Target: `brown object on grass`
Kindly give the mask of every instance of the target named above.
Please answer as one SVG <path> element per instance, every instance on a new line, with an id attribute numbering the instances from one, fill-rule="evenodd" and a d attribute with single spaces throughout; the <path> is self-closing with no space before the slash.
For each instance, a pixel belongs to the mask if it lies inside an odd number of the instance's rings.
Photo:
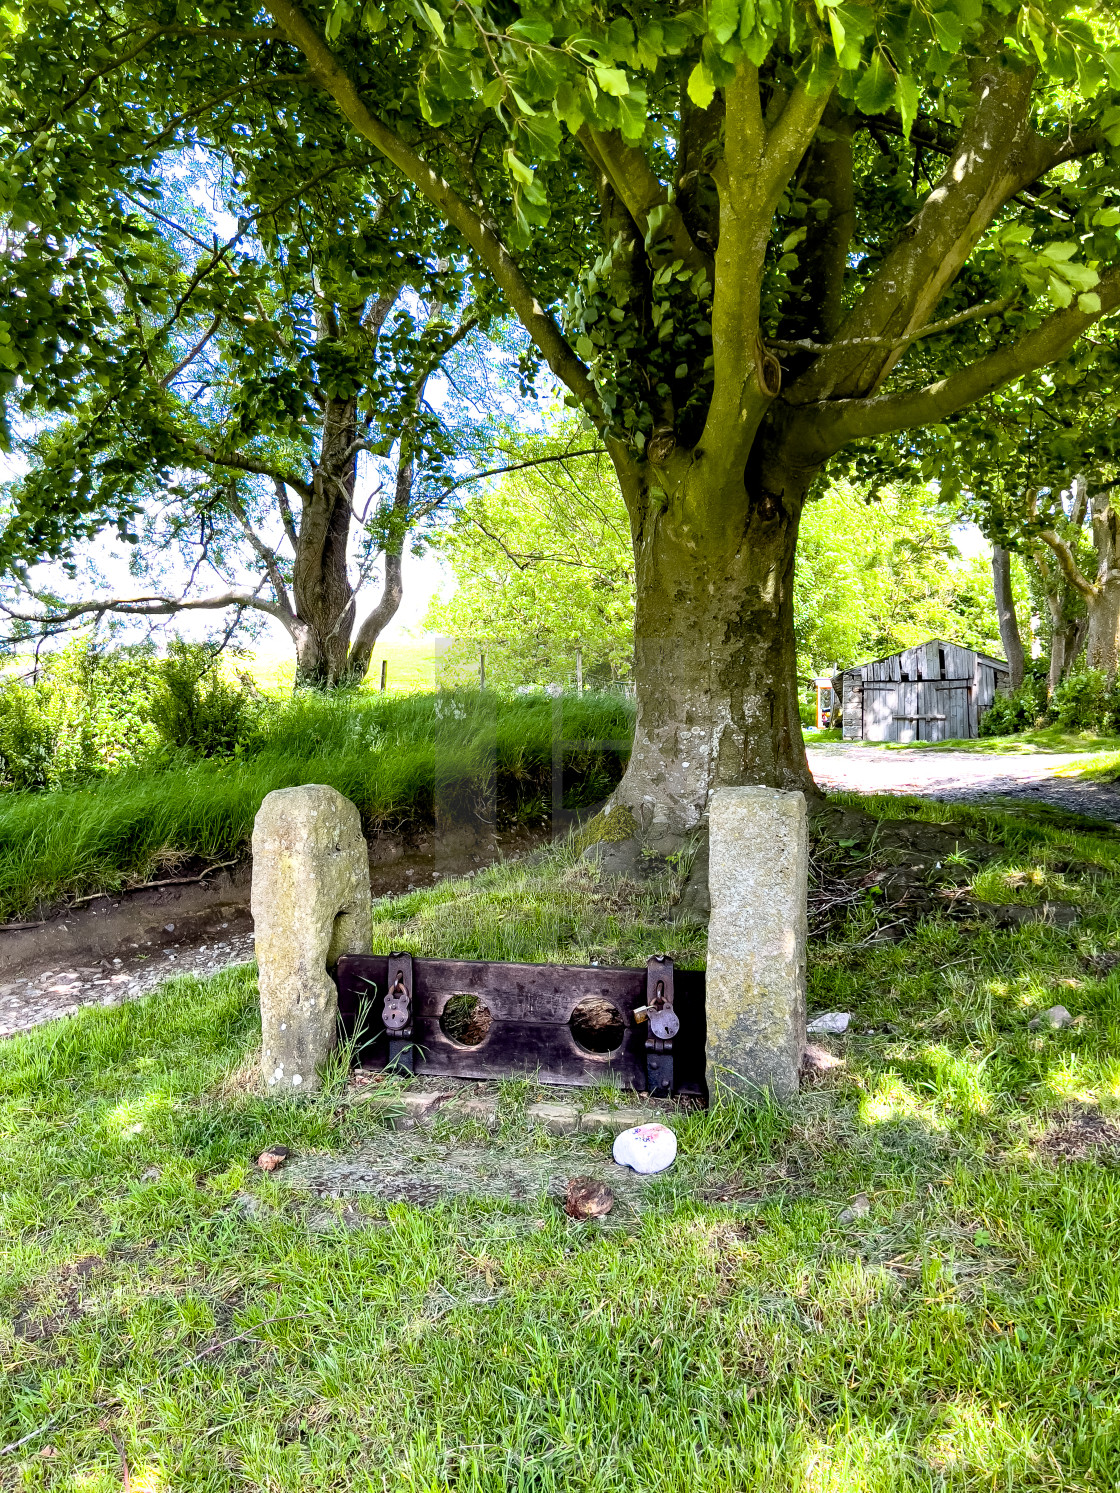
<path id="1" fill-rule="evenodd" d="M 614 1194 L 607 1185 L 592 1178 L 576 1177 L 569 1182 L 565 1197 L 565 1211 L 570 1217 L 581 1220 L 602 1217 L 609 1213 L 614 1203 Z"/>
<path id="2" fill-rule="evenodd" d="M 289 1149 L 281 1145 L 270 1146 L 258 1156 L 256 1165 L 261 1169 L 267 1172 L 271 1172 L 277 1169 L 291 1154 Z"/>

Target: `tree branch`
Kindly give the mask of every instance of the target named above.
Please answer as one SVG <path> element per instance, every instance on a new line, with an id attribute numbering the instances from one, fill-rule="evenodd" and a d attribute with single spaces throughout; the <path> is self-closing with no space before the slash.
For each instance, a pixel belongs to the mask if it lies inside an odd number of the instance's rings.
<path id="1" fill-rule="evenodd" d="M 287 588 L 274 551 L 263 542 L 249 522 L 245 509 L 235 491 L 231 491 L 228 500 L 237 520 L 256 554 L 264 566 L 278 605 L 290 616 L 295 616 L 287 592 Z"/>
<path id="2" fill-rule="evenodd" d="M 273 481 L 279 509 L 285 531 L 294 553 L 298 545 L 298 532 L 291 507 L 288 499 L 285 482 L 274 476 Z"/>
<path id="3" fill-rule="evenodd" d="M 1053 158 L 1053 151 L 1031 129 L 1030 112 L 1034 75 L 1030 69 L 999 69 L 995 63 L 979 79 L 977 97 L 943 173 L 850 312 L 835 341 L 788 390 L 787 399 L 796 404 L 835 397 L 856 398 L 870 394 L 880 387 L 908 344 L 904 339 L 926 323 L 1000 209 Z M 892 339 L 876 345 L 871 338 Z"/>
<path id="4" fill-rule="evenodd" d="M 217 331 L 221 323 L 223 314 L 220 310 L 215 316 L 210 327 L 180 362 L 175 365 L 172 369 L 160 382 L 162 387 L 167 388 L 180 373 L 191 364 L 202 351 Z"/>
<path id="5" fill-rule="evenodd" d="M 599 422 L 603 415 L 588 369 L 567 342 L 555 320 L 545 312 L 522 271 L 494 231 L 407 143 L 371 112 L 321 36 L 291 0 L 270 0 L 269 8 L 294 45 L 303 52 L 315 78 L 358 132 L 373 144 L 431 202 L 440 209 L 485 265 L 555 374 Z"/>
<path id="6" fill-rule="evenodd" d="M 1015 297 L 1008 296 L 971 307 L 961 312 L 937 322 L 929 324 L 899 338 L 877 337 L 839 341 L 822 344 L 806 339 L 788 341 L 770 340 L 767 346 L 784 351 L 806 351 L 823 353 L 837 348 L 864 346 L 888 346 L 892 348 L 900 348 L 927 337 L 940 334 L 972 320 L 1000 314 L 1010 307 Z"/>
<path id="7" fill-rule="evenodd" d="M 305 502 L 309 499 L 311 490 L 309 486 L 293 474 L 278 471 L 265 463 L 233 454 L 220 455 L 211 448 L 201 442 L 192 441 L 185 437 L 176 436 L 187 450 L 211 464 L 234 470 L 249 472 L 270 478 L 274 483 L 282 482 L 297 492 Z"/>
<path id="8" fill-rule="evenodd" d="M 83 616 L 101 616 L 108 612 L 129 616 L 172 615 L 181 611 L 196 610 L 219 610 L 234 606 L 264 611 L 290 628 L 291 616 L 279 606 L 263 599 L 257 593 L 242 589 L 234 589 L 216 595 L 191 599 L 160 596 L 125 598 L 108 598 L 74 603 L 44 614 L 22 612 L 0 599 L 0 611 L 15 620 L 54 626 L 73 621 Z"/>
<path id="9" fill-rule="evenodd" d="M 1087 600 L 1095 598 L 1099 590 L 1082 574 L 1070 545 L 1053 530 L 1042 530 L 1038 536 L 1045 542 L 1052 552 L 1064 577 L 1075 590 Z"/>
<path id="10" fill-rule="evenodd" d="M 600 131 L 585 123 L 577 134 L 577 138 L 593 163 L 604 172 L 616 193 L 644 237 L 649 233 L 649 216 L 655 207 L 667 207 L 662 230 L 671 242 L 673 255 L 694 270 L 706 269 L 710 277 L 713 271 L 713 259 L 694 242 L 677 205 L 669 203 L 668 190 L 651 168 L 644 153 L 639 147 L 628 145 L 618 131 Z"/>
<path id="11" fill-rule="evenodd" d="M 1120 307 L 1120 266 L 1105 273 L 1095 290 L 1101 302 L 1101 311 L 1087 314 L 1075 304 L 1051 314 L 1039 326 L 1018 340 L 922 388 L 868 398 L 825 401 L 801 410 L 791 429 L 792 438 L 826 458 L 852 439 L 885 434 L 910 427 L 939 422 L 961 408 L 1013 380 L 1063 357 L 1086 328 Z"/>
<path id="12" fill-rule="evenodd" d="M 724 93 L 726 109 L 724 158 L 712 173 L 720 198 L 720 235 L 715 257 L 715 290 L 712 309 L 713 393 L 700 445 L 726 470 L 741 469 L 761 421 L 780 388 L 780 367 L 761 345 L 759 326 L 762 273 L 774 215 L 780 197 L 811 141 L 829 101 L 828 92 L 811 98 L 802 84 L 795 86 L 769 131 L 761 114 L 757 69 L 743 61 Z"/>

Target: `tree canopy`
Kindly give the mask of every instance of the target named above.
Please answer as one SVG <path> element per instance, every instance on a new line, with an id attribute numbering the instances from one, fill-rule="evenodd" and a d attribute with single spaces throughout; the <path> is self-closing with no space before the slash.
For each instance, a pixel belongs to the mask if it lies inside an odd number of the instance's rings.
<path id="1" fill-rule="evenodd" d="M 154 7 L 131 0 L 61 12 L 36 0 L 15 9 L 3 103 L 4 207 L 19 241 L 8 265 L 7 361 L 29 402 L 70 398 L 112 306 L 88 261 L 73 249 L 90 214 L 127 216 L 157 191 L 160 155 L 213 117 L 283 143 L 303 182 L 344 162 L 361 164 L 401 213 L 422 200 L 455 238 L 457 261 L 522 321 L 537 358 L 602 433 L 622 487 L 635 543 L 638 729 L 621 798 L 655 842 L 698 823 L 713 783 L 751 781 L 808 786 L 797 720 L 792 584 L 798 524 L 807 493 L 829 461 L 855 459 L 864 443 L 941 423 L 1029 372 L 1065 358 L 1085 332 L 1120 306 L 1120 60 L 1109 21 L 1094 22 L 1059 1 L 953 0 L 937 5 L 821 0 L 714 0 L 694 8 L 556 0 L 498 7 L 451 0 L 269 5 Z"/>

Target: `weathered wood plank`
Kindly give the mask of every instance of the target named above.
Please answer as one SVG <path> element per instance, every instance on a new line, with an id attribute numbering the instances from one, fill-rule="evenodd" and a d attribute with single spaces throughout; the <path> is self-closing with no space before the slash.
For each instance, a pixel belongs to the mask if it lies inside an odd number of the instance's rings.
<path id="1" fill-rule="evenodd" d="M 646 1025 L 635 1020 L 634 1007 L 646 1004 L 647 969 L 616 969 L 413 958 L 413 1032 L 417 1050 L 416 1073 L 482 1079 L 519 1075 L 536 1076 L 543 1082 L 588 1086 L 605 1081 L 644 1088 Z M 391 974 L 386 955 L 344 956 L 338 963 L 339 1016 L 346 1035 L 359 1034 L 358 1049 L 363 1066 L 383 1068 L 389 1054 L 380 1015 Z M 704 1053 L 706 1038 L 703 972 L 674 970 L 675 1009 L 682 1025 L 673 1047 L 677 1089 L 704 1096 Z M 609 1001 L 620 1013 L 624 1030 L 621 1045 L 610 1053 L 590 1053 L 576 1041 L 569 1024 L 573 1009 L 587 997 Z M 445 1035 L 439 1020 L 449 1000 L 460 994 L 474 995 L 491 1013 L 490 1027 L 478 1045 L 468 1046 Z"/>

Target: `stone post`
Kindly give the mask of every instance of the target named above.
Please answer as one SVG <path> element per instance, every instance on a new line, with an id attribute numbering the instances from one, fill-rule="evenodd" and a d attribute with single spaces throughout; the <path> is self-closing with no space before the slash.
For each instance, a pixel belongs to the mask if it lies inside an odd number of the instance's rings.
<path id="1" fill-rule="evenodd" d="M 270 1087 L 307 1091 L 318 1087 L 320 1071 L 336 1042 L 337 989 L 329 972 L 343 953 L 369 953 L 371 940 L 371 903 L 367 848 L 356 806 L 330 786 L 309 785 L 277 790 L 266 796 L 254 822 L 251 906 L 254 920 L 262 1022 L 262 1068 Z"/>
<path id="2" fill-rule="evenodd" d="M 807 808 L 804 794 L 759 787 L 714 789 L 709 804 L 710 853 L 709 880 L 711 904 L 706 975 L 707 1079 L 713 1097 L 720 1086 L 745 1094 L 765 1090 L 782 1103 L 798 1092 L 800 1062 L 805 1044 L 808 842 Z"/>

